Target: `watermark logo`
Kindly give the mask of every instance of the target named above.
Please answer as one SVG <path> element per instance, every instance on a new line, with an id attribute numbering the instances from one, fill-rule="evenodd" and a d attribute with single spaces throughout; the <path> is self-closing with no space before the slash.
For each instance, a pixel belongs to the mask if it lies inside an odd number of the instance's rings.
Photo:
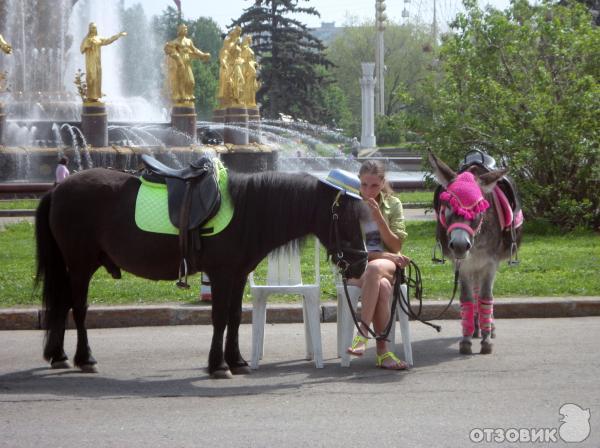
<path id="1" fill-rule="evenodd" d="M 590 435 L 591 429 L 589 421 L 590 419 L 590 409 L 585 410 L 576 404 L 569 403 L 562 406 L 559 411 L 562 417 L 561 421 L 562 423 L 559 429 L 559 434 L 561 439 L 566 442 L 581 442 L 587 439 Z"/>
<path id="2" fill-rule="evenodd" d="M 578 404 L 568 403 L 561 406 L 559 412 L 561 425 L 557 428 L 473 428 L 469 435 L 470 442 L 482 443 L 554 443 L 560 440 L 571 443 L 576 443 L 585 441 L 589 436 L 591 431 L 590 422 L 590 418 L 591 414 L 589 409 L 583 409 Z"/>

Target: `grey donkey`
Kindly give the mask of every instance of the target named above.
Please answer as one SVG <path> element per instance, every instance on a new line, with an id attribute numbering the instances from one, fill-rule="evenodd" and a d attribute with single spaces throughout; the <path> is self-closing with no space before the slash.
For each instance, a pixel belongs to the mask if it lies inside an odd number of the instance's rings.
<path id="1" fill-rule="evenodd" d="M 454 171 L 430 152 L 429 159 L 435 176 L 441 187 L 438 191 L 434 200 L 437 216 L 437 238 L 441 245 L 444 255 L 452 260 L 459 276 L 461 313 L 463 337 L 459 346 L 460 354 L 472 354 L 472 337 L 481 330 L 481 354 L 491 354 L 493 347 L 492 341 L 494 325 L 493 304 L 493 289 L 496 273 L 501 261 L 513 258 L 520 243 L 522 234 L 522 213 L 519 205 L 517 210 L 510 210 L 510 204 L 502 190 L 506 191 L 506 185 L 512 188 L 512 184 L 505 176 L 506 170 L 491 169 L 483 163 L 475 163 L 465 167 L 458 173 Z M 519 202 L 513 189 L 513 206 Z M 486 160 L 492 160 L 495 169 L 495 162 L 485 154 Z M 504 188 L 500 189 L 498 183 L 504 183 Z"/>

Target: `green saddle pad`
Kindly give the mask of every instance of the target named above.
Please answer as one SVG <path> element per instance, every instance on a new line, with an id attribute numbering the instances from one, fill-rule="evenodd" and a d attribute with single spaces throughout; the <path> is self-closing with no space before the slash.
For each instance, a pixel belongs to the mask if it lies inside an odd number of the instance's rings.
<path id="1" fill-rule="evenodd" d="M 178 230 L 171 222 L 169 218 L 167 184 L 154 183 L 140 178 L 141 183 L 137 196 L 135 210 L 135 223 L 141 230 L 149 232 L 176 235 L 180 234 Z M 228 188 L 228 172 L 219 159 L 214 159 L 213 163 L 217 174 L 217 181 L 221 195 L 221 204 L 217 213 L 201 227 L 201 236 L 211 236 L 219 233 L 226 228 L 232 219 L 234 210 Z"/>

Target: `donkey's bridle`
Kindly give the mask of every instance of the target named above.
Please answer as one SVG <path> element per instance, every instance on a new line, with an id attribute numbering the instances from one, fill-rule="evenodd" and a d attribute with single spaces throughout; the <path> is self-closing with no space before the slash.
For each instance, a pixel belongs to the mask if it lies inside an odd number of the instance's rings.
<path id="1" fill-rule="evenodd" d="M 446 231 L 447 235 L 450 235 L 451 232 L 456 229 L 461 229 L 466 231 L 470 236 L 474 238 L 478 234 L 481 229 L 483 223 L 483 219 L 484 213 L 480 213 L 472 220 L 465 220 L 473 224 L 468 224 L 465 222 L 458 222 L 454 223 L 449 226 L 447 225 L 445 216 L 446 210 L 450 205 L 442 204 L 439 211 L 438 216 L 438 220 L 442 226 Z"/>

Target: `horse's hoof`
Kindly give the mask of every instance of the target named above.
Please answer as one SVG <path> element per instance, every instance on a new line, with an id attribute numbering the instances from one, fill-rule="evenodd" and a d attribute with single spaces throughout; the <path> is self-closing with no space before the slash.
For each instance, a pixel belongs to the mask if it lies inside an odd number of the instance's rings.
<path id="1" fill-rule="evenodd" d="M 490 354 L 491 354 L 493 350 L 493 344 L 489 342 L 485 341 L 482 341 L 481 343 L 481 347 L 480 354 L 485 354 L 483 355 Z"/>
<path id="2" fill-rule="evenodd" d="M 71 363 L 67 360 L 69 359 L 65 359 L 63 360 L 55 361 L 51 362 L 51 368 L 54 369 L 71 369 L 72 367 Z"/>
<path id="3" fill-rule="evenodd" d="M 83 364 L 78 366 L 82 373 L 98 373 L 99 371 L 97 364 Z"/>
<path id="4" fill-rule="evenodd" d="M 233 377 L 231 370 L 227 369 L 225 370 L 217 370 L 209 374 L 212 379 L 232 379 Z"/>
<path id="5" fill-rule="evenodd" d="M 459 353 L 464 355 L 468 355 L 472 354 L 472 343 L 468 341 L 461 341 L 459 344 Z"/>
<path id="6" fill-rule="evenodd" d="M 251 368 L 247 365 L 241 365 L 243 366 L 239 366 L 231 367 L 230 370 L 233 375 L 246 375 L 251 373 Z"/>

